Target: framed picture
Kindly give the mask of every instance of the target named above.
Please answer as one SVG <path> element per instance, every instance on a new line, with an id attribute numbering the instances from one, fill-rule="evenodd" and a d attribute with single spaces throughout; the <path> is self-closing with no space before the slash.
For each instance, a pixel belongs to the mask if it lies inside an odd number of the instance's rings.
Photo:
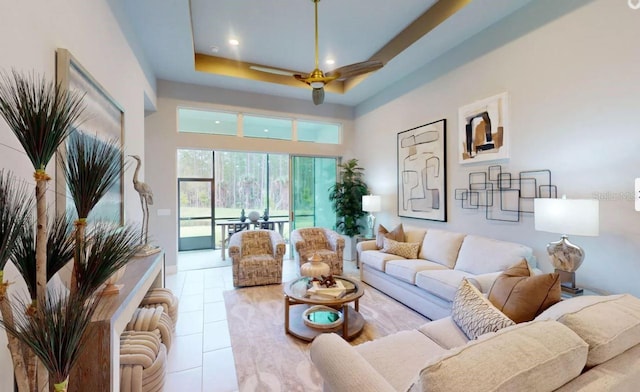
<path id="1" fill-rule="evenodd" d="M 56 52 L 56 72 L 57 82 L 61 88 L 79 91 L 84 94 L 84 102 L 86 108 L 83 114 L 83 122 L 77 130 L 96 138 L 104 140 L 118 140 L 122 148 L 124 137 L 124 110 L 73 56 L 68 50 L 59 48 Z M 124 157 L 120 158 L 122 169 L 120 178 L 99 202 L 89 216 L 91 221 L 111 221 L 120 225 L 124 225 L 124 176 Z M 62 214 L 73 211 L 73 200 L 66 185 L 61 165 L 57 162 L 56 175 L 56 214 Z M 66 156 L 66 143 L 63 143 L 57 152 L 64 158 Z"/>
<path id="2" fill-rule="evenodd" d="M 459 109 L 458 122 L 459 126 L 458 139 L 459 152 L 458 157 L 459 163 L 464 164 L 509 159 L 508 145 L 509 137 L 508 114 L 508 96 L 506 92 L 464 106 Z"/>
<path id="3" fill-rule="evenodd" d="M 398 133 L 397 138 L 398 174 L 398 216 L 405 217 L 441 221 L 445 222 L 447 218 L 446 210 L 446 119 L 423 125 Z"/>

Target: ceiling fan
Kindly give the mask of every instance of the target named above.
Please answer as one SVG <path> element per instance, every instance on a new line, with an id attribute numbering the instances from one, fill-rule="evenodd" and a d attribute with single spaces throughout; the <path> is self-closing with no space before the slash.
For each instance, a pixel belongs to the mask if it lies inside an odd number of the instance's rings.
<path id="1" fill-rule="evenodd" d="M 377 70 L 383 67 L 383 62 L 376 60 L 369 60 L 344 66 L 325 73 L 319 67 L 318 42 L 318 4 L 320 0 L 310 0 L 314 3 L 315 9 L 315 69 L 308 74 L 285 73 L 292 76 L 296 79 L 312 87 L 312 98 L 315 105 L 323 104 L 324 98 L 324 86 L 335 80 L 345 80 L 350 78 Z M 278 74 L 283 74 L 283 70 L 274 69 L 267 67 L 251 67 L 256 70 Z"/>

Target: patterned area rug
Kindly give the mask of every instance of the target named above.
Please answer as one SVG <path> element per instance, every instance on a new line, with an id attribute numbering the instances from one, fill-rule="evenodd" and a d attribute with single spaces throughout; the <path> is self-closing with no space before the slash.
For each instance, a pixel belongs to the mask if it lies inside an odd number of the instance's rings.
<path id="1" fill-rule="evenodd" d="M 240 392 L 300 391 L 311 392 L 322 390 L 322 381 L 309 356 L 309 344 L 284 333 L 284 302 L 282 285 L 271 285 L 224 291 L 224 297 L 232 346 Z M 418 327 L 429 320 L 382 293 L 365 284 L 365 294 L 360 300 L 360 312 L 365 319 L 365 327 L 360 336 L 352 341 L 352 346 L 400 331 Z"/>

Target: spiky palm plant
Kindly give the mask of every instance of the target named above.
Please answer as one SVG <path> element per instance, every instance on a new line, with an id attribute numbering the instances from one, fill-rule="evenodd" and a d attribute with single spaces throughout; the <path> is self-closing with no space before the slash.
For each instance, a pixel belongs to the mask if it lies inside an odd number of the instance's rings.
<path id="1" fill-rule="evenodd" d="M 4 327 L 9 333 L 31 349 L 48 371 L 56 392 L 63 392 L 67 390 L 68 376 L 78 356 L 85 332 L 96 308 L 97 302 L 94 297 L 87 298 L 64 293 L 59 290 L 49 292 L 44 305 L 37 308 L 35 313 L 27 315 L 23 310 L 28 301 L 19 301 L 14 305 L 15 321 L 14 325 L 9 325 L 4 321 L 0 319 L 0 325 Z"/>
<path id="2" fill-rule="evenodd" d="M 63 267 L 73 258 L 74 252 L 74 243 L 72 233 L 72 225 L 70 219 L 66 217 L 56 217 L 51 224 L 48 231 L 47 248 L 47 282 Z M 14 252 L 13 260 L 16 267 L 22 276 L 27 286 L 32 302 L 37 299 L 36 284 L 36 252 L 33 225 L 29 225 L 25 227 L 17 241 L 16 248 Z"/>
<path id="3" fill-rule="evenodd" d="M 14 252 L 21 232 L 29 220 L 33 204 L 33 200 L 26 186 L 21 184 L 11 173 L 0 170 L 0 313 L 5 324 L 13 326 L 13 314 L 7 292 L 9 283 L 4 281 L 4 267 Z M 28 391 L 29 385 L 26 364 L 24 358 L 20 353 L 20 344 L 12 335 L 8 334 L 8 340 L 17 383 L 20 391 Z"/>
<path id="4" fill-rule="evenodd" d="M 71 286 L 72 291 L 77 290 L 81 272 L 85 269 L 84 264 L 86 219 L 94 208 L 107 192 L 119 179 L 122 172 L 122 151 L 117 140 L 105 141 L 80 132 L 74 132 L 69 138 L 67 145 L 67 153 L 66 162 L 61 159 L 60 163 L 63 169 L 65 179 L 73 200 L 78 218 L 75 223 L 76 227 L 75 235 L 76 247 L 74 258 L 74 271 L 72 275 Z"/>
<path id="5" fill-rule="evenodd" d="M 77 282 L 78 286 L 77 292 L 80 297 L 87 297 L 91 295 L 113 274 L 128 263 L 140 248 L 140 234 L 137 227 L 131 226 L 115 227 L 111 224 L 105 223 L 100 223 L 91 228 L 88 238 L 88 245 L 86 251 L 86 263 L 80 266 L 81 270 L 78 273 L 79 278 Z"/>
<path id="6" fill-rule="evenodd" d="M 47 165 L 58 148 L 80 119 L 85 107 L 82 94 L 60 88 L 53 82 L 48 82 L 44 76 L 39 78 L 36 74 L 22 75 L 15 70 L 8 74 L 3 74 L 0 80 L 0 112 L 24 149 L 35 170 L 37 214 L 36 253 L 37 257 L 36 274 L 36 284 L 38 301 L 43 303 L 46 296 L 46 234 L 47 224 L 46 201 L 46 185 L 49 178 L 45 170 Z"/>

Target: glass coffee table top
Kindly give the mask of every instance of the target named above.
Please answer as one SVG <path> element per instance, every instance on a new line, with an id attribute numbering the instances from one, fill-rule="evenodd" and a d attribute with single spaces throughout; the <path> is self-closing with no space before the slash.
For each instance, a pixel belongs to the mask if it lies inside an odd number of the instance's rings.
<path id="1" fill-rule="evenodd" d="M 337 304 L 354 301 L 355 299 L 359 298 L 365 293 L 361 283 L 353 279 L 340 276 L 334 276 L 335 281 L 340 283 L 345 290 L 345 294 L 336 298 L 321 298 L 320 296 L 316 296 L 308 292 L 310 285 L 311 278 L 307 277 L 302 277 L 287 283 L 284 289 L 286 295 L 295 300 L 301 302 L 313 304 Z"/>

